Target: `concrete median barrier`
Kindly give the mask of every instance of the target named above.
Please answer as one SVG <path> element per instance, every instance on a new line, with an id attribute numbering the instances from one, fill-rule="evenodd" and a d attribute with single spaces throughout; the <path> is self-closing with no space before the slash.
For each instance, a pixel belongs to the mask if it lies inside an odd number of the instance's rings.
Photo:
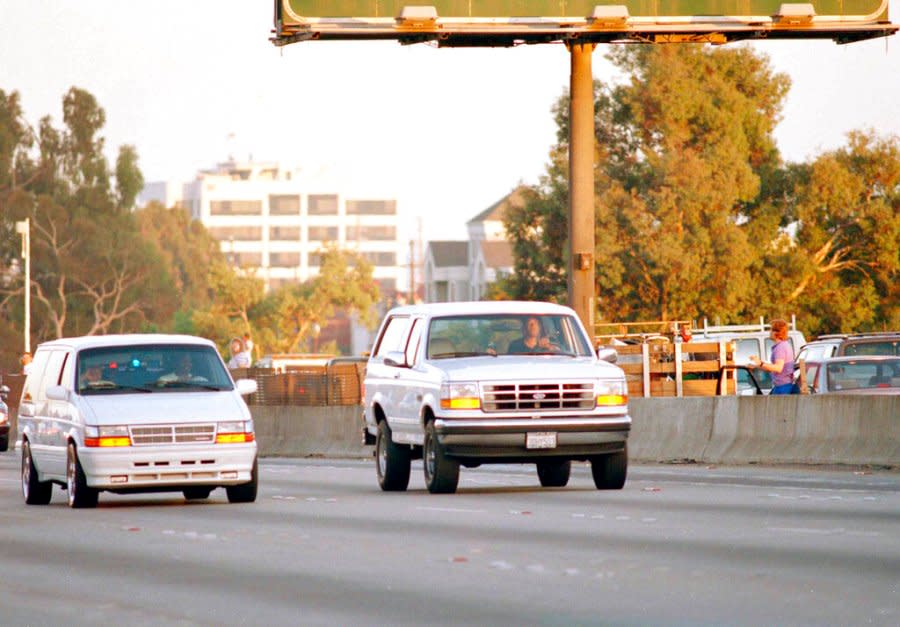
<path id="1" fill-rule="evenodd" d="M 900 397 L 826 396 L 788 396 L 784 397 L 706 397 L 630 399 L 633 427 L 629 442 L 630 457 L 635 461 L 746 464 L 750 463 L 875 465 L 900 467 Z M 358 406 L 254 406 L 250 407 L 254 417 L 261 454 L 265 456 L 287 456 L 370 457 L 372 448 L 361 445 L 362 408 Z"/>

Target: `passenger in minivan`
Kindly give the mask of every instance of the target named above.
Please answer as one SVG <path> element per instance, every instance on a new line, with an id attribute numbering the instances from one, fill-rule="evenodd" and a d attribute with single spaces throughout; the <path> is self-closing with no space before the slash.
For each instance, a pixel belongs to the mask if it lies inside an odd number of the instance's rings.
<path id="1" fill-rule="evenodd" d="M 193 362 L 190 355 L 185 354 L 179 358 L 175 366 L 174 371 L 161 376 L 158 381 L 162 383 L 177 382 L 204 382 L 208 380 L 204 377 L 194 374 L 193 369 Z"/>

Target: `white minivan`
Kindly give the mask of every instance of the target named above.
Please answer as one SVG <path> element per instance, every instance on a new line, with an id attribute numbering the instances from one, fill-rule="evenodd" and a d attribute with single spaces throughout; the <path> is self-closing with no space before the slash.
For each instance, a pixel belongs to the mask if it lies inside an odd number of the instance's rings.
<path id="1" fill-rule="evenodd" d="M 70 507 L 96 507 L 99 492 L 127 493 L 181 491 L 188 500 L 207 498 L 214 488 L 225 487 L 229 502 L 251 502 L 256 500 L 258 482 L 257 451 L 252 418 L 242 395 L 255 393 L 257 386 L 254 380 L 233 381 L 213 342 L 186 335 L 132 334 L 72 338 L 45 342 L 37 348 L 17 412 L 22 454 L 21 481 L 26 504 L 49 504 L 54 482 L 66 490 Z"/>

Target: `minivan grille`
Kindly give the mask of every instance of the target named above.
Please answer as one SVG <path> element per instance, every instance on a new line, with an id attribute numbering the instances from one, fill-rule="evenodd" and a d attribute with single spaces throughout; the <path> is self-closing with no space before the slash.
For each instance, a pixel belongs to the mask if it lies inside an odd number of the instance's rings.
<path id="1" fill-rule="evenodd" d="M 592 410 L 595 405 L 593 382 L 571 383 L 553 383 L 484 384 L 482 387 L 483 401 L 482 405 L 485 412 L 552 410 Z"/>
<path id="2" fill-rule="evenodd" d="M 162 425 L 131 427 L 131 438 L 133 446 L 150 445 L 181 444 L 210 443 L 215 442 L 215 424 L 184 424 L 180 425 Z"/>

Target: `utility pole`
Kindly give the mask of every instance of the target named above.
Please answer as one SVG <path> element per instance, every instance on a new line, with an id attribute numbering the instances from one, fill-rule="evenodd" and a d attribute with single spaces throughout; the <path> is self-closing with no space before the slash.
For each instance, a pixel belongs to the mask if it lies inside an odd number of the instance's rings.
<path id="1" fill-rule="evenodd" d="M 31 353 L 30 346 L 30 218 L 26 218 L 25 221 L 16 221 L 16 232 L 22 235 L 22 258 L 24 259 L 25 277 L 25 299 L 24 342 L 24 352 Z"/>

